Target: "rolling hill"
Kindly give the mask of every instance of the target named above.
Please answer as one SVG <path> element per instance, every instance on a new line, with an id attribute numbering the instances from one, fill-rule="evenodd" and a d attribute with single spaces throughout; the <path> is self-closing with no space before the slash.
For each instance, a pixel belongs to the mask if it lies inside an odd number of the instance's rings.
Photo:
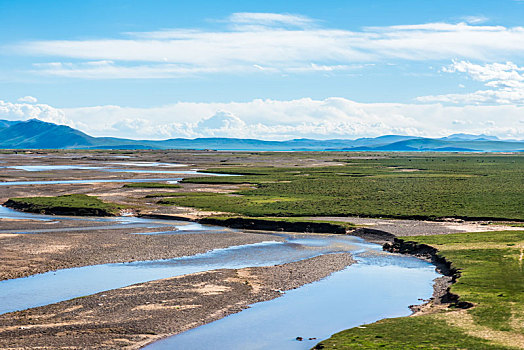
<path id="1" fill-rule="evenodd" d="M 494 137 L 482 135 L 454 134 L 440 139 L 436 139 L 397 135 L 386 135 L 374 138 L 318 140 L 310 139 L 296 139 L 284 141 L 269 141 L 254 139 L 226 138 L 202 138 L 190 139 L 178 138 L 159 141 L 149 140 L 136 140 L 107 137 L 93 137 L 70 127 L 33 119 L 26 121 L 14 121 L 0 120 L 0 149 L 200 149 L 258 151 L 431 151 L 454 152 L 524 152 L 524 141 L 514 141 L 500 140 Z"/>

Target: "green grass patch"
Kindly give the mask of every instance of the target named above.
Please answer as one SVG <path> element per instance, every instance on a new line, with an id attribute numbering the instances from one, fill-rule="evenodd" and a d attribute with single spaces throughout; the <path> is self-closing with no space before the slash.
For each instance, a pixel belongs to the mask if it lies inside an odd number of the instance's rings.
<path id="1" fill-rule="evenodd" d="M 468 335 L 459 329 L 451 328 L 444 322 L 433 317 L 419 316 L 420 317 L 388 319 L 360 328 L 355 328 L 335 334 L 329 339 L 318 344 L 317 349 L 394 349 L 398 350 L 407 349 L 468 349 L 475 350 L 480 349 L 505 350 L 513 348 L 500 345 L 492 344 L 489 341 Z"/>
<path id="2" fill-rule="evenodd" d="M 437 247 L 442 255 L 456 268 L 461 272 L 461 276 L 451 289 L 460 299 L 474 304 L 473 308 L 466 310 L 447 310 L 432 314 L 414 317 L 388 319 L 368 325 L 363 328 L 354 328 L 335 334 L 330 339 L 319 343 L 327 349 L 374 349 L 378 348 L 393 349 L 511 349 L 511 345 L 517 345 L 517 337 L 524 337 L 524 328 L 521 323 L 524 318 L 524 272 L 521 256 L 524 245 L 524 231 L 507 231 L 503 232 L 469 233 L 414 237 L 408 237 L 404 239 Z M 475 334 L 485 334 L 488 339 L 482 339 Z"/>
<path id="3" fill-rule="evenodd" d="M 155 182 L 138 182 L 136 183 L 129 183 L 124 185 L 123 187 L 126 188 L 141 188 L 145 189 L 158 188 L 181 188 L 182 186 L 178 184 L 159 183 Z"/>
<path id="4" fill-rule="evenodd" d="M 399 155 L 383 159 L 365 159 L 347 160 L 344 166 L 314 167 L 224 167 L 207 171 L 240 174 L 244 176 L 188 178 L 183 182 L 213 184 L 252 184 L 255 188 L 236 192 L 242 197 L 234 198 L 225 194 L 210 193 L 206 195 L 188 194 L 172 199 L 171 204 L 196 207 L 216 211 L 225 211 L 247 216 L 359 216 L 430 219 L 449 217 L 495 220 L 524 220 L 524 155 L 415 155 Z M 412 172 L 406 172 L 401 169 L 418 169 Z"/>
<path id="5" fill-rule="evenodd" d="M 117 215 L 122 206 L 111 203 L 107 203 L 94 196 L 90 196 L 82 194 L 72 194 L 53 197 L 35 197 L 13 198 L 9 199 L 4 205 L 19 210 L 30 212 L 46 214 L 76 215 L 81 216 L 110 216 Z"/>
<path id="6" fill-rule="evenodd" d="M 287 210 L 290 204 L 297 204 L 301 199 L 297 197 L 293 198 L 278 196 L 255 196 L 235 195 L 214 193 L 194 192 L 178 193 L 168 198 L 163 199 L 157 202 L 158 204 L 183 206 L 192 207 L 198 207 L 205 210 L 235 213 L 239 212 L 245 216 L 257 217 L 266 216 L 295 216 L 296 213 L 291 210 Z M 272 208 L 268 212 L 267 208 Z M 240 211 L 239 208 L 245 208 Z"/>

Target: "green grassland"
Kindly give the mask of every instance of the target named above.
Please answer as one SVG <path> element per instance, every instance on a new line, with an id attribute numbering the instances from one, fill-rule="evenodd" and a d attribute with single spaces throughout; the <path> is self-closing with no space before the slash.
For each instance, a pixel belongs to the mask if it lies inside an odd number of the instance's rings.
<path id="1" fill-rule="evenodd" d="M 197 207 L 208 210 L 229 212 L 249 216 L 359 216 L 432 219 L 444 217 L 524 220 L 524 155 L 453 155 L 401 154 L 379 159 L 344 159 L 345 164 L 341 166 L 315 167 L 224 167 L 207 171 L 240 174 L 244 176 L 188 178 L 183 182 L 214 184 L 252 184 L 256 188 L 241 190 L 234 194 L 204 193 L 180 193 L 173 197 L 162 199 L 161 204 Z"/>
<path id="2" fill-rule="evenodd" d="M 97 197 L 80 194 L 72 194 L 53 197 L 36 197 L 14 198 L 9 199 L 5 204 L 6 206 L 25 211 L 38 213 L 49 214 L 78 215 L 83 215 L 108 216 L 117 215 L 121 207 L 115 204 L 104 202 Z"/>
<path id="3" fill-rule="evenodd" d="M 524 347 L 524 274 L 522 257 L 524 248 L 524 231 L 506 231 L 508 232 L 466 233 L 406 238 L 406 240 L 427 244 L 438 248 L 441 254 L 461 272 L 461 276 L 451 289 L 460 299 L 474 304 L 473 308 L 463 310 L 450 308 L 419 316 L 383 320 L 360 328 L 354 328 L 336 334 L 329 339 L 320 343 L 317 348 L 338 349 L 507 349 Z"/>

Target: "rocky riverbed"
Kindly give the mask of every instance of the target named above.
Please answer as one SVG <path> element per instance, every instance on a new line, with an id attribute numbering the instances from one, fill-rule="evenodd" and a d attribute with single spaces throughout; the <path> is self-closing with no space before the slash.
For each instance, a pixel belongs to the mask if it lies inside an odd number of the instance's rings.
<path id="1" fill-rule="evenodd" d="M 213 232 L 194 232 L 190 234 L 178 233 L 172 228 L 138 228 L 117 226 L 100 228 L 101 223 L 89 221 L 61 221 L 54 224 L 29 220 L 6 221 L 7 225 L 3 225 L 4 221 L 0 220 L 3 229 L 13 232 L 15 226 L 20 232 L 35 230 L 64 228 L 64 232 L 50 232 L 23 234 L 9 233 L 0 233 L 0 280 L 22 277 L 54 270 L 82 266 L 120 262 L 165 259 L 202 253 L 214 249 L 261 242 L 270 240 L 275 241 L 284 241 L 281 237 L 260 233 L 253 233 L 228 230 Z M 171 230 L 176 234 L 155 234 L 153 235 L 132 234 Z M 86 231 L 74 231 L 81 228 Z"/>
<path id="2" fill-rule="evenodd" d="M 275 298 L 281 295 L 281 291 L 286 291 L 323 278 L 353 263 L 352 255 L 345 253 L 323 255 L 309 259 L 276 266 L 226 270 L 216 270 L 149 282 L 87 296 L 50 305 L 2 315 L 0 317 L 0 348 L 7 348 L 69 349 L 73 348 L 94 349 L 114 349 L 118 348 L 135 349 L 160 338 L 208 323 L 246 308 L 251 304 Z"/>

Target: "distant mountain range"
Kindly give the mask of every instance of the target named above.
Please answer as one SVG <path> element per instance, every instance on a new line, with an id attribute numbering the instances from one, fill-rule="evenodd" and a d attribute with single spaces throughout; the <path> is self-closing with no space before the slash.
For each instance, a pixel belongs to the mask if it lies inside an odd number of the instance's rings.
<path id="1" fill-rule="evenodd" d="M 355 140 L 337 139 L 328 140 L 298 139 L 283 141 L 268 141 L 253 139 L 223 138 L 202 138 L 190 139 L 178 138 L 159 141 L 147 140 L 136 140 L 107 137 L 93 137 L 71 127 L 45 122 L 35 119 L 25 121 L 14 121 L 0 120 L 0 149 L 198 149 L 260 151 L 431 151 L 454 152 L 524 152 L 524 141 L 512 140 L 500 140 L 496 137 L 483 135 L 456 134 L 437 139 L 395 135 L 387 135 L 374 138 L 360 138 Z"/>

